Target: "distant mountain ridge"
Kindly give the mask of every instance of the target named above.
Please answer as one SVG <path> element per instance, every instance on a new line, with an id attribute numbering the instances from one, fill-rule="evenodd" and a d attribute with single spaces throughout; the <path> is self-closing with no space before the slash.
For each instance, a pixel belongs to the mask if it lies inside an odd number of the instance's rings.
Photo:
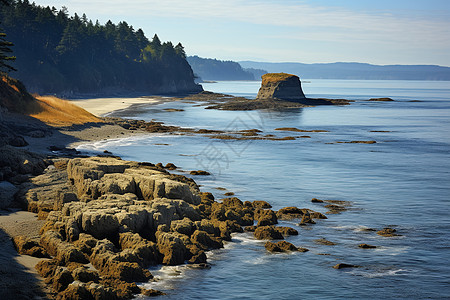
<path id="1" fill-rule="evenodd" d="M 435 65 L 375 65 L 364 63 L 345 62 L 329 63 L 318 63 L 310 64 L 286 62 L 287 63 L 275 63 L 248 61 L 240 61 L 239 64 L 244 68 L 249 68 L 264 69 L 271 73 L 285 72 L 297 75 L 301 78 L 316 79 L 352 79 L 375 80 L 425 80 L 450 81 L 450 67 L 439 66 Z"/>

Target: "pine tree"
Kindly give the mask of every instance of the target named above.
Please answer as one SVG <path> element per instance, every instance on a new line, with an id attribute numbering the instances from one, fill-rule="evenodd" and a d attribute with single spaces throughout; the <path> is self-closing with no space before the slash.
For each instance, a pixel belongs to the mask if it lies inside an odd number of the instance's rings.
<path id="1" fill-rule="evenodd" d="M 175 47 L 175 51 L 177 55 L 181 56 L 182 58 L 186 58 L 186 53 L 182 44 L 181 43 L 180 41 Z"/>
<path id="2" fill-rule="evenodd" d="M 1 32 L 0 33 L 0 72 L 5 72 L 7 73 L 11 71 L 18 71 L 7 62 L 12 61 L 13 61 L 17 58 L 8 54 L 13 52 L 12 51 L 10 47 L 14 45 L 13 44 L 5 39 L 6 35 L 5 33 Z"/>

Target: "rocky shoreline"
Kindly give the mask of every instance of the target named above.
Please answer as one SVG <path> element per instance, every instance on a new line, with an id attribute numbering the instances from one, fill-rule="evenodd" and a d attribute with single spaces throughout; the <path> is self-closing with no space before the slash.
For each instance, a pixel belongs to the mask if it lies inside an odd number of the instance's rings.
<path id="1" fill-rule="evenodd" d="M 5 215 L 12 214 L 11 207 L 19 208 L 36 214 L 38 219 L 32 226 L 38 226 L 39 236 L 5 229 L 11 238 L 17 251 L 23 256 L 31 256 L 42 259 L 36 266 L 36 271 L 44 280 L 43 284 L 34 286 L 31 295 L 40 295 L 39 289 L 46 290 L 46 298 L 69 299 L 129 299 L 138 294 L 150 296 L 163 295 L 162 291 L 142 289 L 135 283 L 153 281 L 153 276 L 148 270 L 149 266 L 161 264 L 166 265 L 190 264 L 198 268 L 209 268 L 208 251 L 223 247 L 224 242 L 231 241 L 232 233 L 252 232 L 256 239 L 266 240 L 265 249 L 272 253 L 291 251 L 308 252 L 304 245 L 294 245 L 285 240 L 290 236 L 299 234 L 295 228 L 277 225 L 279 220 L 298 220 L 298 226 L 312 226 L 321 219 L 327 219 L 326 215 L 306 208 L 288 207 L 274 211 L 269 203 L 262 201 L 242 201 L 228 192 L 229 198 L 216 200 L 210 192 L 202 192 L 192 178 L 167 172 L 177 168 L 172 164 L 164 165 L 141 162 L 125 161 L 108 153 L 97 157 L 82 157 L 74 150 L 65 146 L 74 142 L 122 137 L 154 132 L 178 134 L 201 134 L 211 138 L 232 139 L 262 139 L 285 140 L 287 137 L 265 136 L 256 130 L 234 132 L 166 126 L 162 122 L 103 118 L 102 123 L 56 128 L 40 123 L 25 121 L 11 128 L 2 116 L 3 130 L 0 166 L 1 179 L 10 184 L 9 201 L 2 202 L 2 208 L 7 208 Z M 345 201 L 339 201 L 312 199 L 313 204 L 321 203 L 328 210 L 327 215 L 341 213 L 349 209 Z M 304 130 L 296 128 L 276 128 L 281 132 L 325 132 L 322 130 Z M 395 229 L 388 228 L 377 232 L 383 236 L 397 236 Z M 190 173 L 195 176 L 207 175 L 200 170 Z M 377 246 L 361 244 L 360 248 L 369 249 Z M 336 268 L 349 267 L 342 265 Z"/>
<path id="2" fill-rule="evenodd" d="M 153 276 L 147 268 L 153 265 L 170 265 L 191 264 L 196 268 L 210 268 L 207 254 L 209 250 L 222 248 L 225 241 L 231 241 L 232 233 L 252 232 L 256 239 L 267 241 L 264 246 L 268 252 L 276 253 L 293 251 L 308 252 L 307 247 L 294 245 L 284 239 L 299 234 L 295 228 L 277 225 L 279 220 L 298 220 L 298 226 L 311 226 L 321 219 L 327 219 L 327 215 L 306 208 L 288 207 L 273 211 L 271 205 L 264 201 L 242 201 L 234 196 L 218 200 L 210 192 L 201 192 L 195 181 L 182 175 L 172 174 L 166 170 L 177 168 L 172 164 L 166 165 L 129 161 L 109 156 L 93 156 L 95 157 L 57 158 L 46 160 L 43 174 L 35 176 L 20 185 L 14 202 L 23 209 L 37 214 L 38 218 L 45 221 L 39 232 L 39 239 L 18 235 L 13 238 L 14 245 L 20 254 L 43 258 L 35 267 L 49 289 L 47 297 L 58 299 L 131 299 L 137 294 L 152 296 L 164 295 L 163 291 L 141 288 L 135 283 L 153 281 Z M 350 203 L 343 201 L 314 199 L 310 202 L 321 205 L 329 210 L 327 214 L 341 213 L 349 209 Z M 383 236 L 397 236 L 395 229 L 387 228 L 376 233 Z M 325 245 L 335 245 L 330 241 L 320 238 L 316 242 Z M 334 268 L 359 267 L 342 263 Z M 361 243 L 360 248 L 368 249 L 377 247 Z"/>
<path id="3" fill-rule="evenodd" d="M 87 296 L 97 299 L 130 299 L 134 294 L 161 295 L 160 291 L 140 289 L 134 282 L 147 282 L 153 278 L 147 267 L 158 264 L 170 265 L 193 264 L 198 268 L 209 268 L 206 251 L 221 248 L 224 241 L 230 241 L 233 232 L 253 231 L 255 238 L 266 240 L 282 240 L 286 236 L 299 234 L 295 229 L 288 227 L 277 227 L 278 219 L 299 217 L 300 225 L 315 224 L 314 219 L 325 219 L 326 215 L 306 209 L 292 207 L 273 212 L 269 203 L 262 201 L 244 202 L 234 197 L 216 201 L 211 193 L 201 191 L 193 180 L 181 175 L 170 174 L 165 169 L 152 164 L 126 161 L 113 157 L 70 158 L 53 159 L 42 174 L 21 185 L 15 200 L 22 208 L 37 214 L 45 223 L 40 230 L 39 242 L 20 235 L 14 238 L 14 243 L 19 253 L 39 257 L 49 257 L 35 265 L 38 272 L 52 288 L 51 296 L 61 299 L 83 299 Z M 270 252 L 308 251 L 284 241 L 276 243 L 267 242 L 266 247 Z"/>

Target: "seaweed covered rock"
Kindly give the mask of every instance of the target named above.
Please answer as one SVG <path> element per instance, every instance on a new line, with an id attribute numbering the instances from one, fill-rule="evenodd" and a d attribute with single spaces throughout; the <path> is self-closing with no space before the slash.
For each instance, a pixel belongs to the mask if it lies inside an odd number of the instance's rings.
<path id="1" fill-rule="evenodd" d="M 13 239 L 14 246 L 15 246 L 18 253 L 40 258 L 45 258 L 49 257 L 49 256 L 43 247 L 39 245 L 39 243 L 28 238 L 20 235 L 21 236 L 15 236 Z"/>
<path id="2" fill-rule="evenodd" d="M 285 252 L 294 251 L 305 252 L 309 251 L 309 250 L 305 248 L 297 247 L 291 243 L 286 241 L 281 241 L 274 243 L 270 241 L 266 241 L 265 248 L 270 252 Z"/>
<path id="3" fill-rule="evenodd" d="M 258 239 L 263 240 L 280 240 L 284 239 L 282 234 L 273 226 L 258 226 L 254 232 L 254 236 Z"/>

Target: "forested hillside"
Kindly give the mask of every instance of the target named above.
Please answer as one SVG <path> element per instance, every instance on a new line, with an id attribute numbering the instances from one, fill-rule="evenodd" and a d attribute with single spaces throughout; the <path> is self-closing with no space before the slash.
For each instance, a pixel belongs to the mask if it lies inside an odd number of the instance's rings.
<path id="1" fill-rule="evenodd" d="M 180 42 L 175 46 L 170 42 L 162 43 L 156 34 L 150 42 L 141 29 L 136 30 L 125 22 L 114 24 L 110 21 L 103 25 L 88 19 L 85 14 L 69 16 L 66 8 L 59 9 L 39 6 L 26 0 L 10 1 L 10 5 L 0 5 L 1 27 L 13 45 L 13 54 L 18 58 L 11 65 L 18 70 L 12 75 L 22 81 L 30 92 L 47 93 L 105 93 L 126 92 L 155 93 L 180 93 L 201 91 L 201 86 L 195 84 L 192 70 L 186 59 L 186 54 Z"/>
<path id="2" fill-rule="evenodd" d="M 204 80 L 260 80 L 261 75 L 267 73 L 267 72 L 263 70 L 251 69 L 243 69 L 239 63 L 232 61 L 225 61 L 214 59 L 207 58 L 203 58 L 196 56 L 190 56 L 187 58 L 194 71 L 195 75 L 199 77 Z"/>

